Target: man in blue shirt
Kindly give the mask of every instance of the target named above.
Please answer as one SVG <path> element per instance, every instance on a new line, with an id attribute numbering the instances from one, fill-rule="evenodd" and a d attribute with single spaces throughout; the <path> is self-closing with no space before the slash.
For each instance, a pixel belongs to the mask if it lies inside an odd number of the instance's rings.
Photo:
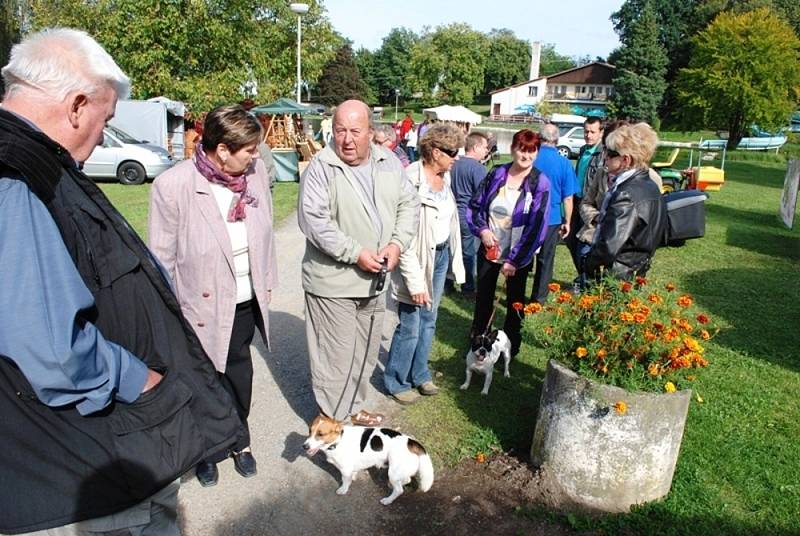
<path id="1" fill-rule="evenodd" d="M 0 503 L 0 534 L 47 530 L 47 534 L 122 533 L 178 535 L 177 514 L 178 478 L 206 453 L 232 445 L 243 428 L 193 330 L 181 315 L 178 302 L 158 264 L 135 233 L 93 182 L 78 170 L 102 138 L 103 126 L 113 117 L 117 100 L 128 95 L 130 81 L 103 48 L 84 32 L 59 27 L 32 34 L 13 47 L 9 64 L 1 70 L 7 88 L 0 110 L 0 304 L 6 313 L 0 323 Z"/>
<path id="2" fill-rule="evenodd" d="M 569 161 L 558 153 L 556 146 L 559 135 L 558 128 L 552 124 L 544 124 L 540 130 L 542 144 L 534 166 L 547 176 L 551 183 L 550 202 L 550 218 L 545 239 L 536 257 L 536 264 L 531 298 L 532 302 L 544 303 L 548 294 L 548 287 L 553 275 L 555 251 L 559 238 L 564 238 L 570 233 L 573 213 L 573 197 L 579 190 L 574 171 Z"/>
<path id="3" fill-rule="evenodd" d="M 450 171 L 451 187 L 456 200 L 461 230 L 462 255 L 465 272 L 465 281 L 461 288 L 462 293 L 468 297 L 472 297 L 476 291 L 475 283 L 477 263 L 476 257 L 480 239 L 472 234 L 467 224 L 465 212 L 470 201 L 487 174 L 487 170 L 481 162 L 486 158 L 488 151 L 488 139 L 486 135 L 480 132 L 472 132 L 466 137 L 465 146 L 465 154 L 454 163 Z"/>

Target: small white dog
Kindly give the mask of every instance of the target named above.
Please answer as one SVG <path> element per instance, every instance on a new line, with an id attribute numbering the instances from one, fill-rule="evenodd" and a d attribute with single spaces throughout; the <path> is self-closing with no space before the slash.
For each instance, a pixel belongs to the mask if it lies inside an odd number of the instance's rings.
<path id="1" fill-rule="evenodd" d="M 410 483 L 412 477 L 417 476 L 420 490 L 426 492 L 432 487 L 434 476 L 432 461 L 422 445 L 411 437 L 391 429 L 346 425 L 339 421 L 323 416 L 317 416 L 310 426 L 309 436 L 302 447 L 312 456 L 323 449 L 328 461 L 341 471 L 342 484 L 335 492 L 340 495 L 346 494 L 359 471 L 373 467 L 382 468 L 388 464 L 388 475 L 393 493 L 379 501 L 384 505 L 389 505 L 403 493 L 403 486 Z"/>
<path id="2" fill-rule="evenodd" d="M 511 343 L 506 334 L 501 330 L 494 330 L 487 334 L 476 335 L 472 338 L 470 351 L 466 354 L 466 380 L 459 388 L 465 390 L 469 387 L 473 370 L 486 375 L 481 395 L 487 395 L 493 378 L 493 367 L 502 354 L 505 366 L 504 377 L 510 377 L 509 367 L 511 356 Z"/>

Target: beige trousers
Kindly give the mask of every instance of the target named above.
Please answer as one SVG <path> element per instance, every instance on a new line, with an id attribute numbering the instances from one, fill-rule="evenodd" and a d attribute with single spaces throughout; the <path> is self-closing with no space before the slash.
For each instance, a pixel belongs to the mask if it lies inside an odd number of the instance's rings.
<path id="1" fill-rule="evenodd" d="M 371 298 L 326 298 L 305 292 L 306 331 L 313 391 L 321 412 L 340 421 L 358 412 L 367 396 L 370 378 L 378 362 L 385 307 L 385 293 Z"/>

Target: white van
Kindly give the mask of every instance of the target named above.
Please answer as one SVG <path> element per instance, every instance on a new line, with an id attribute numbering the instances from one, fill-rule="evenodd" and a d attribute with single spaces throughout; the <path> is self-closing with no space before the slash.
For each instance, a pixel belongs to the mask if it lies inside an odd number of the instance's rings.
<path id="1" fill-rule="evenodd" d="M 170 168 L 175 162 L 167 150 L 161 147 L 138 140 L 116 127 L 108 125 L 104 128 L 103 143 L 95 148 L 91 155 L 83 164 L 83 170 L 86 175 L 92 178 L 116 178 L 120 183 L 128 185 L 136 185 L 141 184 L 148 178 L 154 178 L 162 172 Z"/>

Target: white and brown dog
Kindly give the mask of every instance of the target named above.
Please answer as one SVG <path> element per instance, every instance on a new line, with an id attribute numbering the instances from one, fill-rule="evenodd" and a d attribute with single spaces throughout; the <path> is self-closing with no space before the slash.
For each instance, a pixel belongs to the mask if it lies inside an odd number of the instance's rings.
<path id="1" fill-rule="evenodd" d="M 341 495 L 346 494 L 352 482 L 359 471 L 373 467 L 382 468 L 388 464 L 388 476 L 392 489 L 392 493 L 379 501 L 384 505 L 389 505 L 403 493 L 403 486 L 411 481 L 412 477 L 417 476 L 419 489 L 424 492 L 428 491 L 433 484 L 434 474 L 431 460 L 422 445 L 411 437 L 391 429 L 346 425 L 339 421 L 323 416 L 317 416 L 310 425 L 309 436 L 302 447 L 312 456 L 321 450 L 325 453 L 327 460 L 339 469 L 342 479 L 342 484 L 335 492 Z"/>
<path id="2" fill-rule="evenodd" d="M 471 382 L 472 372 L 476 371 L 485 375 L 484 385 L 481 394 L 487 396 L 493 377 L 493 367 L 502 355 L 505 364 L 504 377 L 510 377 L 509 366 L 511 358 L 511 343 L 506 334 L 501 330 L 494 330 L 488 333 L 474 336 L 471 341 L 471 348 L 466 356 L 466 381 L 460 386 L 460 390 L 466 390 Z"/>

